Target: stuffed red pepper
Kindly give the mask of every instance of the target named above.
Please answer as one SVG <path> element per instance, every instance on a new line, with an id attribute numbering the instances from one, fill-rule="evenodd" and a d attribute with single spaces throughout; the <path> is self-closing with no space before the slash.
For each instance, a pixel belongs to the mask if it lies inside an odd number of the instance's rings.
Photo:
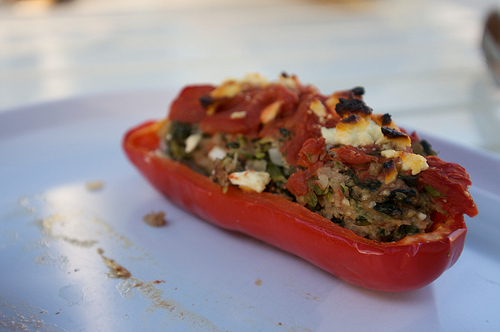
<path id="1" fill-rule="evenodd" d="M 313 86 L 300 83 L 297 77 L 283 74 L 275 81 L 269 81 L 255 73 L 240 80 L 227 80 L 218 86 L 196 85 L 185 87 L 173 102 L 166 119 L 146 122 L 126 133 L 123 144 L 127 156 L 152 185 L 169 199 L 201 218 L 221 227 L 247 234 L 298 256 L 344 280 L 363 287 L 382 291 L 399 292 L 417 289 L 428 285 L 455 263 L 462 251 L 467 230 L 463 215 L 474 216 L 479 212 L 468 190 L 472 182 L 463 167 L 440 159 L 427 141 L 398 127 L 389 114 L 377 114 L 363 101 L 364 89 L 360 87 L 324 95 Z"/>

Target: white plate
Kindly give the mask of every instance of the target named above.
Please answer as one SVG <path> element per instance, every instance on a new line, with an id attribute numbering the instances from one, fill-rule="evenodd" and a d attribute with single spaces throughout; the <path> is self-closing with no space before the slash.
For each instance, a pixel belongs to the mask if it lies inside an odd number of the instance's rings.
<path id="1" fill-rule="evenodd" d="M 173 95 L 155 90 L 75 99 L 23 108 L 0 114 L 0 327 L 11 330 L 25 326 L 32 330 L 105 331 L 119 330 L 308 331 L 437 331 L 500 330 L 500 234 L 497 213 L 500 200 L 500 158 L 431 138 L 444 160 L 461 162 L 468 170 L 475 181 L 471 191 L 480 209 L 479 217 L 468 221 L 469 231 L 464 252 L 458 262 L 437 281 L 421 290 L 402 294 L 389 294 L 362 289 L 346 283 L 298 258 L 250 238 L 214 227 L 177 208 L 153 190 L 125 158 L 121 148 L 121 139 L 127 129 L 147 119 L 162 118 Z M 151 211 L 167 212 L 168 225 L 159 229 L 142 222 L 142 216 Z M 103 256 L 112 260 L 132 273 L 131 279 L 113 278 Z M 87 181 L 98 181 L 104 185 L 100 190 L 92 191 L 86 185 Z"/>

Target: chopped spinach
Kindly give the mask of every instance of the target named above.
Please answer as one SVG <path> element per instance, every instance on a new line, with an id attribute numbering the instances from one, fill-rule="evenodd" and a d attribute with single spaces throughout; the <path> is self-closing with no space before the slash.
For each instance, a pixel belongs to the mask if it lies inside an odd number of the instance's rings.
<path id="1" fill-rule="evenodd" d="M 283 174 L 282 170 L 276 165 L 270 162 L 267 162 L 266 171 L 270 174 L 272 182 L 286 182 L 287 179 L 286 178 Z"/>
<path id="2" fill-rule="evenodd" d="M 426 185 L 425 184 L 424 189 L 427 193 L 433 197 L 444 197 L 447 196 L 443 194 L 436 189 L 430 185 Z"/>
<path id="3" fill-rule="evenodd" d="M 288 138 L 290 135 L 290 131 L 286 128 L 282 127 L 278 129 L 280 130 L 280 132 L 283 137 L 284 138 Z"/>
<path id="4" fill-rule="evenodd" d="M 383 213 L 392 217 L 400 217 L 402 214 L 402 210 L 396 205 L 394 201 L 387 201 L 382 203 L 378 203 L 374 206 L 374 210 Z"/>
<path id="5" fill-rule="evenodd" d="M 362 216 L 358 216 L 355 220 L 355 225 L 362 226 L 366 226 L 371 225 L 371 224 L 366 217 Z"/>
<path id="6" fill-rule="evenodd" d="M 403 175 L 399 174 L 398 177 L 399 178 L 403 181 L 410 187 L 416 187 L 418 183 L 418 176 L 416 175 Z"/>
<path id="7" fill-rule="evenodd" d="M 410 234 L 414 234 L 418 233 L 418 227 L 415 225 L 410 225 L 404 224 L 400 226 L 399 226 L 395 233 L 396 233 L 397 236 L 405 237 L 405 236 Z"/>
<path id="8" fill-rule="evenodd" d="M 334 223 L 342 227 L 346 226 L 345 225 L 345 221 L 343 219 L 334 217 L 330 220 Z"/>
<path id="9" fill-rule="evenodd" d="M 184 142 L 186 138 L 190 135 L 191 135 L 192 130 L 192 126 L 191 124 L 177 121 L 172 121 L 171 124 L 171 128 L 170 133 L 172 138 L 171 139 L 176 141 L 180 141 Z"/>

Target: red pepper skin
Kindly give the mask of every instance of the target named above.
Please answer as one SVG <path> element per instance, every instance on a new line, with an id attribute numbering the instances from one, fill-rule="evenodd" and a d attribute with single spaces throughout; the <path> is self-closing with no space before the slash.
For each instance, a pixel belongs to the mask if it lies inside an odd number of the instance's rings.
<path id="1" fill-rule="evenodd" d="M 310 211 L 304 207 L 272 194 L 248 192 L 230 186 L 225 194 L 221 187 L 206 177 L 196 173 L 183 164 L 162 157 L 156 153 L 159 142 L 157 132 L 162 122 L 146 122 L 128 131 L 124 137 L 123 147 L 128 158 L 154 187 L 171 201 L 201 218 L 223 228 L 247 234 L 300 257 L 344 280 L 362 287 L 387 292 L 403 292 L 419 289 L 431 283 L 456 262 L 463 249 L 467 229 L 462 215 L 452 220 L 442 220 L 435 223 L 433 231 L 425 234 L 409 236 L 398 242 L 379 242 L 363 238 Z"/>

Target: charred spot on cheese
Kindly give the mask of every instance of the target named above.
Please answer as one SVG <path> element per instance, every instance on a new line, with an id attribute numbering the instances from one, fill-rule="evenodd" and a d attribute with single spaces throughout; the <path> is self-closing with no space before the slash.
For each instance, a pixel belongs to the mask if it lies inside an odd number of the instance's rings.
<path id="1" fill-rule="evenodd" d="M 378 241 L 397 241 L 409 235 L 425 233 L 433 224 L 431 216 L 442 211 L 435 201 L 448 199 L 439 189 L 421 182 L 429 167 L 426 156 L 436 155 L 429 143 L 414 134 L 408 135 L 395 124 L 390 114 L 377 114 L 361 99 L 366 91 L 361 87 L 338 91 L 326 97 L 313 87 L 301 85 L 296 76 L 282 73 L 277 81 L 271 82 L 258 75 L 250 75 L 241 80 L 228 80 L 198 99 L 205 112 L 204 118 L 193 124 L 167 120 L 162 130 L 161 155 L 177 160 L 209 178 L 226 192 L 231 186 L 246 191 L 273 193 L 303 206 L 341 227 L 349 229 L 362 237 Z M 204 120 L 219 121 L 217 131 L 203 131 Z M 253 123 L 252 131 L 244 131 L 247 123 Z"/>
<path id="2" fill-rule="evenodd" d="M 382 122 L 381 121 L 382 125 L 383 126 L 389 126 L 392 122 L 392 118 L 390 114 L 386 113 L 384 114 L 383 114 L 381 118 Z"/>
<path id="3" fill-rule="evenodd" d="M 343 118 L 349 116 L 353 114 L 357 114 L 362 116 L 366 116 L 372 114 L 372 109 L 365 104 L 365 102 L 359 99 L 350 99 L 340 98 L 338 103 L 335 108 L 335 110 L 340 117 Z"/>
<path id="4" fill-rule="evenodd" d="M 384 173 L 384 180 L 385 184 L 389 184 L 395 181 L 398 175 L 398 172 L 395 164 L 393 159 L 388 160 L 390 161 L 385 162 L 382 164 L 382 168 Z"/>
<path id="5" fill-rule="evenodd" d="M 392 159 L 388 161 L 383 163 L 382 166 L 384 170 L 384 171 L 389 172 L 390 170 L 394 168 L 394 159 L 393 161 Z"/>
<path id="6" fill-rule="evenodd" d="M 388 138 L 395 138 L 408 137 L 408 135 L 392 128 L 383 126 L 382 128 L 381 126 L 381 130 L 384 136 Z"/>
<path id="7" fill-rule="evenodd" d="M 382 127 L 387 127 L 395 129 L 397 129 L 397 127 L 393 121 L 391 115 L 387 113 L 383 114 L 373 114 L 371 115 L 371 119 L 378 125 Z"/>
<path id="8" fill-rule="evenodd" d="M 360 118 L 358 115 L 354 114 L 342 119 L 340 122 L 348 124 L 351 124 L 358 123 Z"/>
<path id="9" fill-rule="evenodd" d="M 199 101 L 200 103 L 203 108 L 206 109 L 215 102 L 215 100 L 212 96 L 208 95 L 205 95 L 201 97 L 200 96 Z"/>
<path id="10" fill-rule="evenodd" d="M 364 95 L 365 94 L 365 90 L 364 87 L 356 87 L 352 89 L 351 90 L 353 97 L 360 97 Z"/>

